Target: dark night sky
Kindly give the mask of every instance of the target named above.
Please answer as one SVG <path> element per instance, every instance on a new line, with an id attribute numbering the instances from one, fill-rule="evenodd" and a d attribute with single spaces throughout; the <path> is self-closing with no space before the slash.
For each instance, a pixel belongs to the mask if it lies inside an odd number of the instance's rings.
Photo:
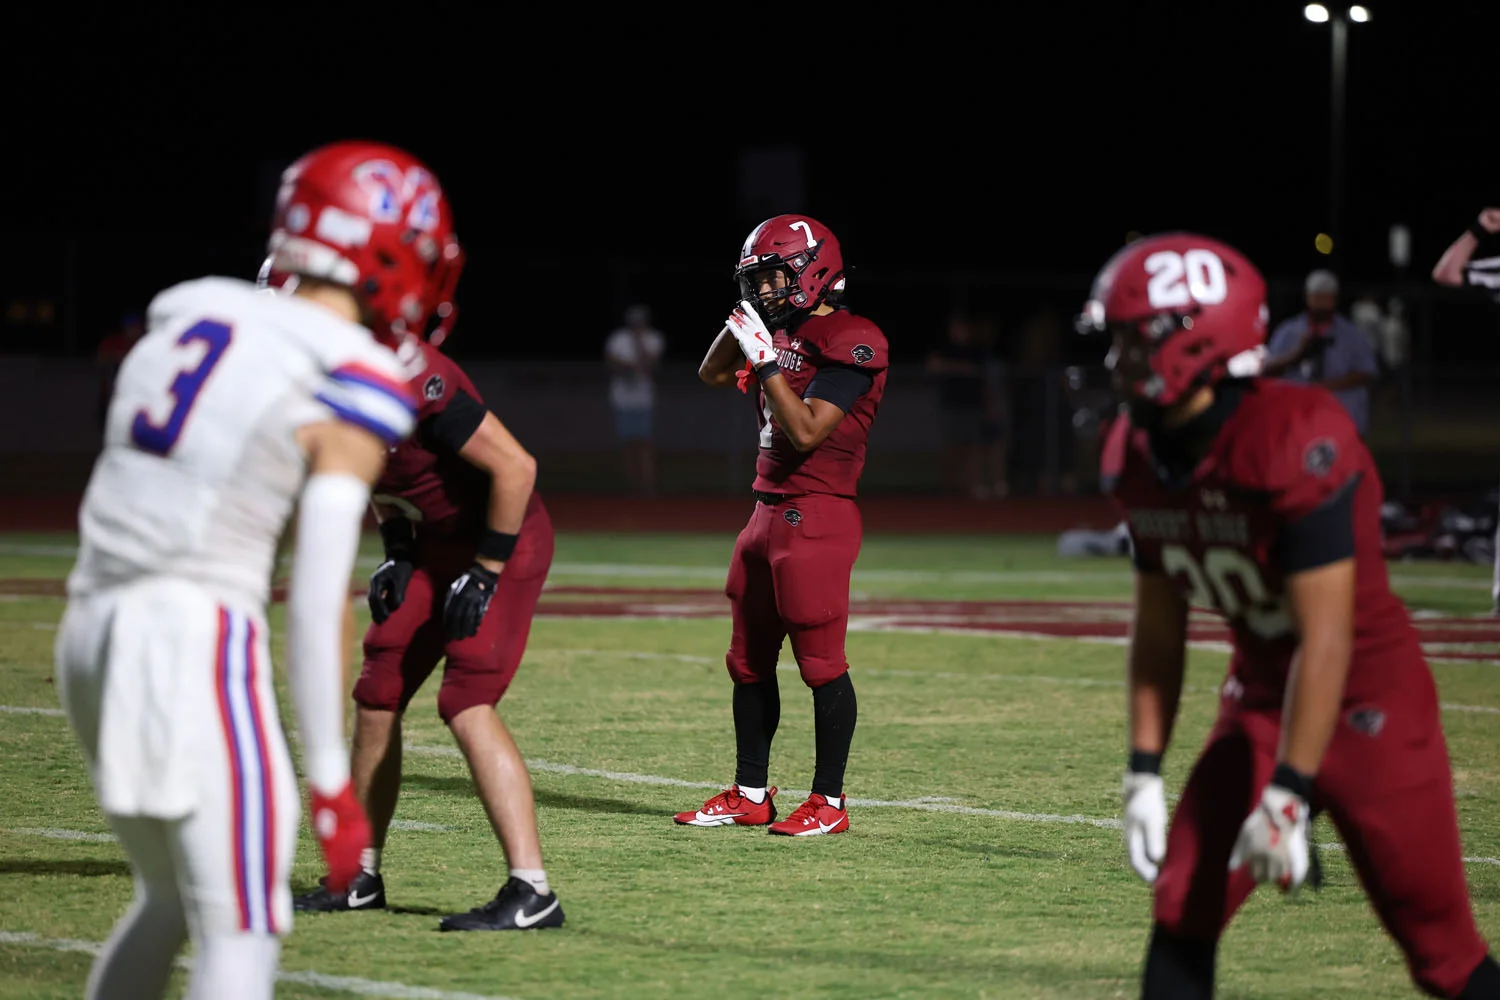
<path id="1" fill-rule="evenodd" d="M 1061 275 L 1064 300 L 1134 230 L 1197 228 L 1239 245 L 1272 276 L 1295 279 L 1321 262 L 1312 238 L 1327 226 L 1329 27 L 1304 21 L 1300 3 L 1171 4 L 1055 5 L 1046 13 L 902 16 L 901 20 L 803 13 L 796 6 L 735 7 L 732 20 L 685 22 L 644 8 L 591 21 L 581 5 L 523 27 L 511 16 L 458 15 L 438 4 L 349 8 L 339 16 L 292 15 L 266 5 L 137 15 L 30 22 L 4 34 L 11 101 L 4 166 L 13 198 L 4 226 L 35 238 L 6 241 L 11 273 L 53 280 L 56 252 L 20 251 L 78 232 L 79 335 L 86 343 L 120 311 L 174 280 L 258 264 L 267 172 L 319 142 L 356 135 L 399 143 L 429 161 L 448 188 L 469 255 L 454 353 L 594 353 L 627 297 L 646 297 L 680 357 L 695 356 L 733 300 L 728 272 L 751 225 L 738 200 L 738 155 L 753 146 L 797 146 L 804 150 L 806 211 L 832 227 L 879 293 L 866 304 L 897 344 L 933 337 L 949 302 L 933 280 L 898 285 L 895 275 L 998 271 Z M 1413 275 L 1423 276 L 1449 241 L 1497 191 L 1493 6 L 1372 2 L 1373 20 L 1350 30 L 1345 231 L 1337 235 L 1347 282 L 1390 278 L 1385 231 L 1398 220 L 1413 229 Z M 610 260 L 637 259 L 653 266 L 616 286 Z M 993 306 L 1003 316 L 1027 305 L 1025 289 L 1005 289 Z"/>

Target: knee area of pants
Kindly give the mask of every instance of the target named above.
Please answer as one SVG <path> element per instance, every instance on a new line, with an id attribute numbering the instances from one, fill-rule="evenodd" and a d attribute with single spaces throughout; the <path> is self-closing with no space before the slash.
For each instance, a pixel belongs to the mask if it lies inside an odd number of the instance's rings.
<path id="1" fill-rule="evenodd" d="M 802 679 L 809 689 L 816 690 L 840 678 L 848 673 L 848 662 L 840 661 L 814 660 L 805 664 L 799 663 L 799 667 Z"/>
<path id="2" fill-rule="evenodd" d="M 1457 1000 L 1500 1000 L 1500 969 L 1487 954 L 1476 966 L 1471 967 L 1472 960 L 1457 961 L 1447 956 L 1428 959 L 1418 956 L 1411 957 L 1409 969 L 1412 982 L 1427 996 Z"/>
<path id="3" fill-rule="evenodd" d="M 736 684 L 749 684 L 758 683 L 770 677 L 774 677 L 776 668 L 773 662 L 768 671 L 758 670 L 748 663 L 737 659 L 731 655 L 726 657 L 726 666 L 730 677 Z"/>
<path id="4" fill-rule="evenodd" d="M 383 680 L 375 680 L 363 675 L 356 683 L 353 693 L 353 699 L 357 705 L 369 709 L 381 711 L 401 711 L 406 707 L 402 702 L 402 686 L 400 677 Z"/>
<path id="5" fill-rule="evenodd" d="M 494 709 L 506 689 L 492 690 L 483 690 L 475 688 L 459 690 L 445 688 L 439 691 L 438 704 L 438 713 L 445 725 L 449 725 L 461 714 L 471 708 L 483 705 Z"/>

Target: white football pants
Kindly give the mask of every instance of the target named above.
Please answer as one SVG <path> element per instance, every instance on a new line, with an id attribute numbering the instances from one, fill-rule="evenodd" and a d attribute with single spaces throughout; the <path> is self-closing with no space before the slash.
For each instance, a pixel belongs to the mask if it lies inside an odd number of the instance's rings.
<path id="1" fill-rule="evenodd" d="M 102 810 L 132 863 L 136 898 L 92 967 L 87 1000 L 155 1000 L 162 995 L 177 951 L 190 934 L 196 948 L 188 1000 L 271 1000 L 281 940 L 292 924 L 289 876 L 300 812 L 296 781 L 277 711 L 264 617 L 219 605 L 191 583 L 159 579 L 69 602 L 58 634 L 55 666 L 59 694 L 86 757 Z"/>

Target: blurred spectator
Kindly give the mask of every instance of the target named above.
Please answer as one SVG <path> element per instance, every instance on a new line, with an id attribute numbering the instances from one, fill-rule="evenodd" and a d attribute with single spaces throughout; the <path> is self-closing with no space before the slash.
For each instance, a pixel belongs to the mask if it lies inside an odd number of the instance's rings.
<path id="1" fill-rule="evenodd" d="M 927 371 L 937 376 L 937 390 L 944 449 L 945 482 L 949 487 L 973 497 L 985 497 L 989 491 L 983 477 L 985 453 L 988 351 L 975 339 L 974 323 L 967 317 L 955 315 L 949 319 L 946 341 L 931 352 L 927 360 Z"/>
<path id="2" fill-rule="evenodd" d="M 664 335 L 651 326 L 649 310 L 643 305 L 633 305 L 625 311 L 625 326 L 617 329 L 607 338 L 604 354 L 611 371 L 610 396 L 617 434 L 623 445 L 627 479 L 638 493 L 649 494 L 655 490 L 655 465 L 652 439 L 654 408 L 654 375 L 664 351 Z"/>
<path id="3" fill-rule="evenodd" d="M 1376 378 L 1378 367 L 1371 338 L 1353 321 L 1337 311 L 1339 284 L 1335 275 L 1329 270 L 1317 270 L 1310 273 L 1304 285 L 1306 310 L 1283 322 L 1271 336 L 1263 372 L 1265 376 L 1319 385 L 1334 393 L 1348 412 L 1362 437 L 1367 436 L 1369 421 L 1369 388 Z"/>
<path id="4" fill-rule="evenodd" d="M 96 424 L 102 430 L 106 422 L 107 412 L 119 367 L 130 350 L 143 334 L 144 330 L 143 318 L 140 314 L 132 312 L 123 315 L 119 327 L 101 340 L 96 351 L 96 363 L 100 376 L 99 391 L 96 409 Z"/>

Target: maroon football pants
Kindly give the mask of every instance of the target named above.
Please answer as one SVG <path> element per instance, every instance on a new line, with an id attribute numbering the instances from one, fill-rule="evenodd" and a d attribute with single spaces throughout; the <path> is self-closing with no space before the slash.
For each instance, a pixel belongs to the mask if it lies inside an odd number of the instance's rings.
<path id="1" fill-rule="evenodd" d="M 773 505 L 758 502 L 749 521 L 738 537 L 727 576 L 726 595 L 730 598 L 733 626 L 731 642 L 726 661 L 730 675 L 737 683 L 751 683 L 774 677 L 782 641 L 788 637 L 804 683 L 815 689 L 848 672 L 845 650 L 851 573 L 862 543 L 862 520 L 854 499 L 824 494 L 810 494 Z"/>
<path id="2" fill-rule="evenodd" d="M 1425 669 L 1410 671 L 1416 682 L 1375 701 L 1346 706 L 1316 780 L 1315 794 L 1343 838 L 1352 863 L 1382 923 L 1404 953 L 1412 979 L 1430 995 L 1455 998 L 1488 951 L 1471 913 L 1451 782 L 1450 766 L 1432 679 Z M 1248 710 L 1227 697 L 1171 821 L 1165 860 L 1155 887 L 1155 919 L 1180 938 L 1216 939 L 1255 886 L 1246 866 L 1228 874 L 1227 864 L 1239 831 L 1275 770 L 1280 727 L 1280 710 Z"/>
<path id="3" fill-rule="evenodd" d="M 356 704 L 375 709 L 403 711 L 443 657 L 446 661 L 437 707 L 445 724 L 471 706 L 497 704 L 510 684 L 524 653 L 534 612 L 555 552 L 553 529 L 545 507 L 536 502 L 526 516 L 514 552 L 498 578 L 495 594 L 475 636 L 452 642 L 447 637 L 443 611 L 450 584 L 475 562 L 474 544 L 442 544 L 423 540 L 404 601 L 383 624 L 371 625 L 364 638 L 364 666 L 353 691 Z"/>

